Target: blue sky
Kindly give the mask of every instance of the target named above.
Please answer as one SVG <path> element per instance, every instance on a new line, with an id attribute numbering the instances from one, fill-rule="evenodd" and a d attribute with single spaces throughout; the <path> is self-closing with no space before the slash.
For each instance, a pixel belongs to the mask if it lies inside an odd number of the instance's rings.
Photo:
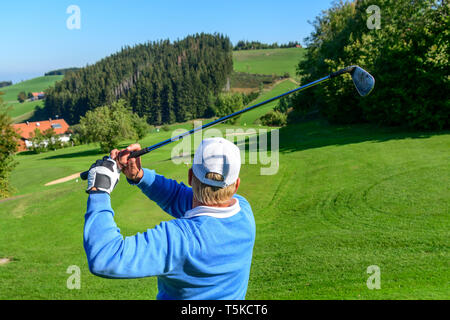
<path id="1" fill-rule="evenodd" d="M 15 83 L 19 81 L 42 75 L 46 72 L 54 69 L 91 64 L 119 50 L 123 46 L 161 39 L 175 40 L 197 32 L 219 32 L 229 36 L 234 45 L 238 40 L 255 40 L 267 43 L 278 42 L 299 41 L 303 43 L 304 38 L 310 34 L 312 28 L 308 21 L 312 21 L 321 11 L 330 7 L 333 0 L 274 0 L 242 1 L 167 0 L 163 1 L 149 0 L 89 0 L 17 1 L 2 1 L 0 9 L 0 81 L 11 80 Z M 65 12 L 70 5 L 77 5 L 81 11 L 81 29 L 70 30 L 65 26 L 70 14 Z"/>

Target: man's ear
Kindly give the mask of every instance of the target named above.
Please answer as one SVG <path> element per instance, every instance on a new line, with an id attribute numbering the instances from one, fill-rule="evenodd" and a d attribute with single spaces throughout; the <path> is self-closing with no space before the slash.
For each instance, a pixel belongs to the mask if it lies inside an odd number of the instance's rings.
<path id="1" fill-rule="evenodd" d="M 240 183 L 240 178 L 238 177 L 235 183 L 235 193 L 236 193 L 239 187 Z"/>
<path id="2" fill-rule="evenodd" d="M 188 183 L 191 187 L 192 185 L 192 178 L 193 172 L 191 167 L 188 171 Z"/>

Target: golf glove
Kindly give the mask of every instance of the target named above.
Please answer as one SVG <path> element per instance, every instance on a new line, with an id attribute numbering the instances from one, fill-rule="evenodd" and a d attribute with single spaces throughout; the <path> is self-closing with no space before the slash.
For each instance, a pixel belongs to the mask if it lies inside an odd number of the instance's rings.
<path id="1" fill-rule="evenodd" d="M 90 189 L 94 187 L 99 191 L 106 192 L 110 194 L 119 181 L 120 174 L 120 170 L 114 160 L 107 156 L 102 159 L 97 160 L 90 168 L 88 174 L 88 185 L 86 191 L 89 194 Z"/>

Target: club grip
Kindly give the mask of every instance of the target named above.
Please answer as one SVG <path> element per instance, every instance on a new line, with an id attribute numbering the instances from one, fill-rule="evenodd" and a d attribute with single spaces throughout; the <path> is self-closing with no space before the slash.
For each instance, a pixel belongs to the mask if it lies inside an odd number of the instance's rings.
<path id="1" fill-rule="evenodd" d="M 130 153 L 129 158 L 136 158 L 142 155 L 147 153 L 148 152 L 146 148 L 136 151 Z M 83 180 L 87 180 L 89 171 L 88 169 L 87 171 L 85 171 L 80 174 L 80 178 Z"/>
<path id="2" fill-rule="evenodd" d="M 136 158 L 142 155 L 147 153 L 148 152 L 146 148 L 136 151 L 130 153 L 129 158 Z"/>

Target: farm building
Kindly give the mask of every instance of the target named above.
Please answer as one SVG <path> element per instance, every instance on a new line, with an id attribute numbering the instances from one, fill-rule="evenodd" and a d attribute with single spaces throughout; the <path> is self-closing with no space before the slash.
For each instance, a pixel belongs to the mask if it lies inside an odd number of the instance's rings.
<path id="1" fill-rule="evenodd" d="M 32 101 L 39 100 L 45 98 L 45 93 L 43 92 L 33 92 L 31 93 L 32 97 L 29 99 Z"/>
<path id="2" fill-rule="evenodd" d="M 69 126 L 64 119 L 59 119 L 55 120 L 49 119 L 50 120 L 35 122 L 28 122 L 16 124 L 13 125 L 14 129 L 19 133 L 20 137 L 19 146 L 18 150 L 19 152 L 28 150 L 32 145 L 31 138 L 34 134 L 35 129 L 39 129 L 40 132 L 43 133 L 52 127 L 61 142 L 68 142 L 70 139 Z M 43 144 L 48 144 L 45 140 Z"/>

